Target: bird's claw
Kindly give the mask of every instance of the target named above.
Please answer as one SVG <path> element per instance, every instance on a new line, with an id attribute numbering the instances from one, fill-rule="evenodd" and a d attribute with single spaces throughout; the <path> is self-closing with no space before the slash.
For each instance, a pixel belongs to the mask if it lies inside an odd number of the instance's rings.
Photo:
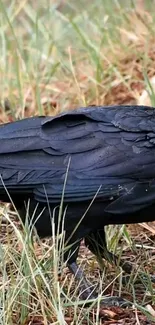
<path id="1" fill-rule="evenodd" d="M 131 306 L 131 303 L 128 301 L 120 297 L 115 296 L 112 296 L 104 298 L 101 300 L 101 306 L 105 307 L 109 307 L 116 306 L 121 308 L 125 308 Z"/>

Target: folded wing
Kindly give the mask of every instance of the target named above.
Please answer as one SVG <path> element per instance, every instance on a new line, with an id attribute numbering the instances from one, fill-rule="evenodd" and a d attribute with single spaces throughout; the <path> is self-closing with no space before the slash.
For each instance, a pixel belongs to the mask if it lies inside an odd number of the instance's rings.
<path id="1" fill-rule="evenodd" d="M 0 187 L 0 195 L 4 188 L 4 183 L 9 191 L 25 191 L 32 190 L 36 199 L 45 203 L 48 197 L 49 202 L 60 202 L 61 197 L 67 170 L 69 166 L 64 199 L 66 202 L 88 200 L 92 200 L 96 192 L 99 199 L 110 201 L 106 211 L 113 213 L 121 213 L 139 210 L 142 206 L 151 205 L 155 198 L 154 190 L 155 166 L 155 109 L 143 107 L 114 106 L 116 107 L 87 107 L 61 114 L 55 117 L 35 117 L 0 126 L 0 172 L 1 176 Z"/>

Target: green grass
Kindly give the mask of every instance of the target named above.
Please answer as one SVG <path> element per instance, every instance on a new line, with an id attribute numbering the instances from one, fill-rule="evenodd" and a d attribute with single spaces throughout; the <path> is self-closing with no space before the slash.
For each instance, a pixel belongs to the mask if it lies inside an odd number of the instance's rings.
<path id="1" fill-rule="evenodd" d="M 144 1 L 144 7 L 138 7 L 138 1 L 115 1 L 111 0 L 79 1 L 34 1 L 28 0 L 16 1 L 0 0 L 0 47 L 1 51 L 0 60 L 0 121 L 5 122 L 31 115 L 53 114 L 76 107 L 89 105 L 138 104 L 143 90 L 146 90 L 147 99 L 154 107 L 155 103 L 154 90 L 151 79 L 154 75 L 155 67 L 154 41 L 155 25 L 154 0 Z M 15 214 L 2 204 L 1 208 L 0 255 L 0 324 L 10 325 L 17 324 L 25 325 L 37 322 L 41 324 L 101 324 L 99 317 L 99 303 L 94 311 L 94 303 L 88 308 L 84 308 L 84 302 L 80 301 L 78 291 L 74 280 L 64 267 L 63 261 L 61 261 L 62 277 L 58 282 L 58 269 L 60 254 L 57 250 L 57 239 L 42 241 L 35 235 L 33 242 L 29 235 L 30 229 L 24 230 L 15 218 Z M 88 279 L 93 283 L 100 283 L 100 293 L 105 294 L 112 293 L 129 297 L 131 302 L 136 303 L 134 310 L 125 311 L 117 315 L 119 319 L 130 318 L 131 324 L 144 324 L 147 318 L 153 322 L 153 311 L 145 305 L 147 300 L 152 307 L 154 303 L 154 288 L 146 271 L 154 272 L 152 250 L 147 248 L 153 246 L 152 231 L 146 233 L 142 227 L 138 226 L 139 231 L 138 236 L 126 226 L 118 227 L 109 226 L 107 230 L 108 247 L 120 256 L 140 265 L 140 269 L 145 272 L 148 280 L 143 287 L 135 285 L 135 281 L 138 271 L 131 275 L 127 284 L 123 284 L 120 269 L 111 266 L 106 263 L 103 271 L 104 277 L 100 276 L 98 266 L 92 255 L 82 248 L 79 261 L 85 268 Z M 144 249 L 137 246 L 143 242 Z M 108 320 L 104 317 L 104 323 L 108 325 Z M 87 253 L 87 264 L 85 262 Z"/>
<path id="2" fill-rule="evenodd" d="M 42 99 L 47 97 L 47 110 L 50 110 L 52 102 L 56 104 L 59 110 L 63 110 L 68 108 L 91 103 L 96 104 L 104 104 L 106 97 L 115 82 L 116 85 L 123 84 L 127 90 L 133 92 L 131 89 L 131 80 L 135 81 L 136 76 L 129 75 L 128 70 L 125 74 L 121 67 L 120 58 L 124 59 L 127 56 L 133 55 L 135 60 L 140 57 L 147 67 L 149 58 L 147 54 L 150 45 L 150 39 L 153 37 L 154 19 L 150 22 L 149 16 L 145 21 L 145 26 L 138 18 L 133 5 L 124 7 L 123 1 L 100 1 L 91 3 L 81 1 L 78 6 L 70 2 L 62 4 L 61 11 L 57 10 L 54 2 L 44 0 L 41 5 L 34 5 L 32 1 L 13 2 L 8 2 L 8 6 L 1 1 L 0 6 L 1 10 L 0 31 L 1 61 L 0 67 L 1 79 L 0 83 L 1 87 L 1 98 L 3 103 L 7 96 L 11 103 L 12 111 L 15 116 L 24 116 L 26 106 L 30 107 L 33 113 L 43 114 Z M 141 39 L 144 41 L 143 50 L 137 46 L 141 43 Z M 138 23 L 140 23 L 140 28 L 135 34 L 135 29 Z M 136 44 L 129 39 L 136 36 Z M 129 32 L 131 35 L 125 34 Z M 148 37 L 144 37 L 146 33 Z"/>

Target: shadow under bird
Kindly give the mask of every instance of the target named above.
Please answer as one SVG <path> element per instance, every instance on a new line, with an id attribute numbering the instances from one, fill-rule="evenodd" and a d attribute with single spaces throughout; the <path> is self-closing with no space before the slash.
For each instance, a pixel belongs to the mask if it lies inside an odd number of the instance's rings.
<path id="1" fill-rule="evenodd" d="M 84 239 L 86 245 L 97 258 L 101 257 L 117 263 L 117 257 L 107 250 L 104 227 L 111 224 L 136 223 L 155 220 L 155 109 L 143 106 L 117 106 L 101 107 L 97 106 L 83 108 L 63 113 L 54 117 L 33 117 L 10 123 L 0 125 L 0 201 L 9 202 L 11 198 L 23 221 L 25 217 L 25 202 L 29 202 L 29 211 L 33 211 L 38 203 L 36 218 L 33 216 L 36 229 L 40 237 L 51 236 L 52 232 L 51 221 L 53 209 L 60 204 L 65 181 L 66 180 L 63 202 L 63 209 L 66 209 L 64 222 L 65 238 L 69 249 L 64 256 L 69 268 L 80 282 L 82 299 L 96 298 L 97 293 L 91 289 L 84 276 L 83 272 L 78 266 L 76 261 L 81 240 Z M 120 306 L 125 301 L 118 297 L 111 297 L 103 300 L 106 305 L 118 303 Z M 131 269 L 131 264 L 120 262 L 123 269 L 129 273 Z M 59 209 L 56 208 L 54 215 L 56 226 L 58 225 Z M 41 211 L 40 218 L 37 217 Z"/>

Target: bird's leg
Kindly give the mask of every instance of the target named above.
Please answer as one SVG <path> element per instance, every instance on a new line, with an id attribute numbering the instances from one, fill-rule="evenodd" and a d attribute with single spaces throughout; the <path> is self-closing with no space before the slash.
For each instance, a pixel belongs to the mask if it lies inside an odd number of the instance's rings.
<path id="1" fill-rule="evenodd" d="M 104 266 L 103 262 L 103 258 L 109 262 L 111 264 L 113 263 L 118 266 L 122 266 L 121 267 L 126 273 L 130 274 L 132 270 L 132 265 L 129 263 L 119 259 L 116 255 L 108 251 L 106 243 L 105 232 L 104 228 L 100 230 L 89 234 L 90 235 L 85 238 L 85 243 L 86 245 L 89 249 L 97 258 L 101 268 L 102 270 Z"/>
<path id="2" fill-rule="evenodd" d="M 96 289 L 94 286 L 89 284 L 84 275 L 84 273 L 80 267 L 78 266 L 76 262 L 72 262 L 74 263 L 68 264 L 68 267 L 73 274 L 75 275 L 75 279 L 79 282 L 80 298 L 81 298 L 87 302 L 87 300 L 94 299 L 95 301 L 98 297 L 99 296 L 95 289 Z M 117 306 L 121 307 L 125 307 L 129 305 L 129 303 L 124 299 L 120 297 L 118 297 L 112 296 L 114 297 L 110 297 L 102 298 L 100 303 L 101 307 Z"/>
<path id="3" fill-rule="evenodd" d="M 98 256 L 99 264 L 101 260 L 104 256 L 104 260 L 105 258 L 110 264 L 114 263 L 116 266 L 120 266 L 123 270 L 124 271 L 128 274 L 131 274 L 132 270 L 132 265 L 129 263 L 124 261 L 114 254 L 108 251 L 107 247 L 104 246 L 103 249 L 102 256 L 100 252 Z"/>
<path id="4" fill-rule="evenodd" d="M 80 242 L 75 239 L 80 238 L 77 233 L 73 234 L 75 235 L 71 237 L 70 236 L 67 232 L 66 235 L 66 241 L 65 241 L 69 249 L 69 250 L 66 251 L 65 256 L 64 255 L 65 260 L 68 260 L 68 264 L 67 264 L 70 271 L 74 274 L 75 278 L 79 284 L 80 298 L 81 299 L 87 302 L 85 304 L 89 303 L 88 300 L 95 300 L 97 299 L 99 295 L 96 291 L 96 286 L 93 285 L 88 282 L 85 277 L 83 270 L 77 265 L 76 261 L 80 244 Z M 127 306 L 127 302 L 123 299 L 120 297 L 107 297 L 101 299 L 101 303 L 99 303 L 103 306 L 115 306 L 113 305 L 122 306 Z M 80 229 L 80 234 L 84 235 L 81 237 L 85 238 L 85 232 L 82 233 L 82 229 Z"/>
<path id="5" fill-rule="evenodd" d="M 78 281 L 79 285 L 80 295 L 83 300 L 90 299 L 96 299 L 97 295 L 95 292 L 95 288 L 89 283 L 88 282 L 85 277 L 84 274 L 83 270 L 78 266 L 76 262 L 72 262 L 74 263 L 68 264 L 68 267 L 72 274 L 74 274 L 76 280 Z"/>
<path id="6" fill-rule="evenodd" d="M 121 259 L 114 254 L 108 251 L 106 243 L 105 233 L 104 229 L 103 229 L 96 232 L 92 233 L 88 236 L 85 239 L 85 243 L 92 253 L 96 256 L 101 269 L 102 271 L 104 267 L 103 258 L 109 262 L 110 264 L 114 263 L 116 266 L 120 266 L 126 273 L 130 275 L 132 273 L 133 269 L 132 265 L 128 262 L 126 262 Z M 142 282 L 142 280 L 147 281 L 147 277 L 144 272 L 139 272 L 138 275 L 138 279 L 136 280 L 137 284 L 139 281 Z M 154 284 L 155 282 L 155 277 L 154 275 L 150 275 L 150 279 Z M 127 276 L 123 276 L 123 281 L 127 282 L 129 278 L 129 276 L 125 275 Z"/>

